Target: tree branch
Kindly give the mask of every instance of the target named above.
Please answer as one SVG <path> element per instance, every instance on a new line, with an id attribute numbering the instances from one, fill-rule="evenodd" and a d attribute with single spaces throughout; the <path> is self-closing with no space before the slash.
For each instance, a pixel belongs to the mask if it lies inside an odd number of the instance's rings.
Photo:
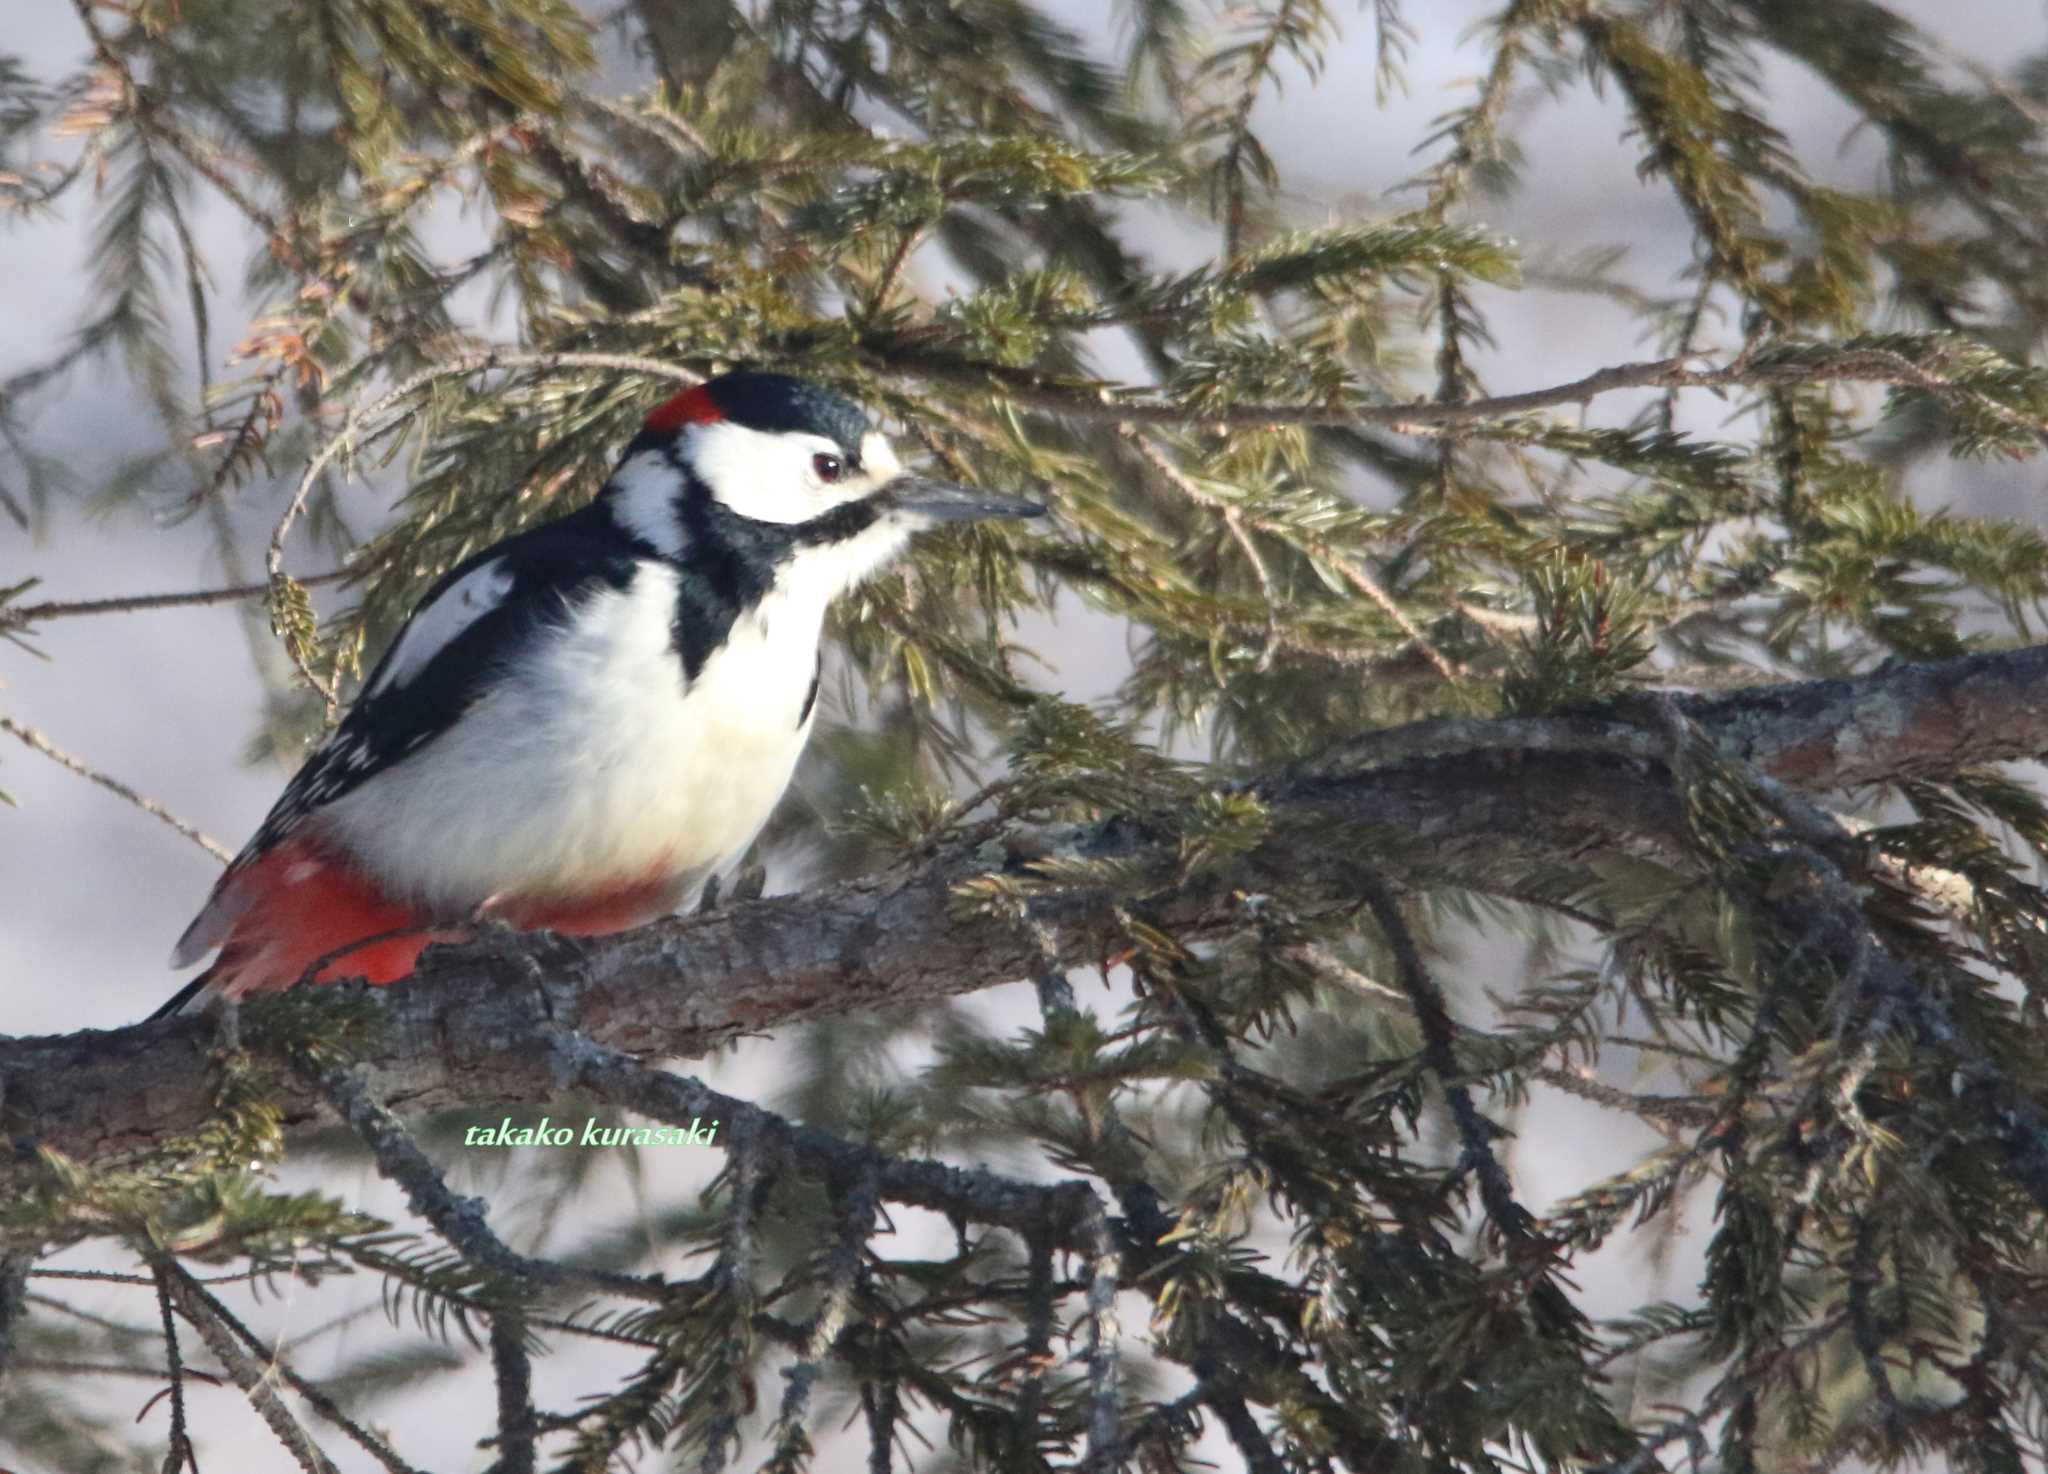
<path id="1" fill-rule="evenodd" d="M 4 1383 L 16 1363 L 19 1346 L 27 1320 L 26 1282 L 34 1261 L 33 1251 L 21 1250 L 0 1254 L 0 1383 Z"/>
<path id="2" fill-rule="evenodd" d="M 577 1057 L 559 1044 L 571 1035 L 620 1057 L 697 1056 L 741 1036 L 793 1022 L 923 1003 L 1038 974 L 1046 959 L 1027 929 L 962 924 L 954 887 L 1007 865 L 1022 880 L 1030 870 L 992 841 L 944 845 L 869 877 L 589 941 L 533 936 L 429 951 L 413 986 L 322 994 L 364 997 L 383 1025 L 365 1060 L 368 1095 L 402 1114 L 494 1101 L 546 1101 L 579 1086 L 651 1115 L 657 1086 L 611 1082 L 604 1056 Z M 1243 896 L 1283 882 L 1307 904 L 1355 903 L 1355 855 L 1367 840 L 1389 880 L 1402 887 L 1450 884 L 1506 895 L 1616 848 L 1678 857 L 1684 827 L 1668 782 L 1651 778 L 1667 750 L 1663 737 L 1609 712 L 1539 718 L 1434 721 L 1363 735 L 1311 761 L 1249 782 L 1273 818 L 1269 839 L 1235 861 L 1178 884 L 1172 845 L 1141 820 L 1012 832 L 1020 851 L 1118 863 L 1133 876 L 1116 894 L 1070 889 L 1033 900 L 1034 916 L 1055 925 L 1062 964 L 1084 964 L 1116 933 L 1110 905 L 1140 895 L 1156 923 L 1200 934 L 1241 921 Z M 1787 684 L 1674 702 L 1723 752 L 1796 789 L 1830 789 L 2033 757 L 2048 750 L 2048 646 L 1885 670 L 1861 679 Z M 210 1118 L 212 1023 L 193 1016 L 120 1030 L 0 1041 L 0 1123 L 12 1138 L 93 1163 L 164 1145 Z M 281 1083 L 276 1099 L 287 1128 L 334 1116 L 319 1090 L 302 1080 Z M 679 1082 L 669 1107 L 713 1116 L 731 1104 Z"/>
<path id="3" fill-rule="evenodd" d="M 197 1474 L 198 1464 L 189 1435 L 183 1383 L 185 1375 L 176 1329 L 176 1318 L 171 1285 L 160 1262 L 152 1268 L 165 1344 L 165 1367 L 170 1405 L 170 1432 L 163 1468 L 164 1474 L 177 1474 L 188 1465 Z"/>
<path id="4" fill-rule="evenodd" d="M 473 1263 L 510 1282 L 502 1292 L 511 1295 L 528 1286 L 563 1285 L 655 1302 L 662 1298 L 660 1280 L 566 1266 L 552 1261 L 519 1255 L 494 1234 L 486 1222 L 482 1200 L 455 1195 L 401 1123 L 367 1094 L 357 1072 L 344 1066 L 309 1072 L 312 1082 L 369 1147 L 383 1175 L 404 1190 L 410 1208 Z"/>
<path id="5" fill-rule="evenodd" d="M 53 744 L 37 730 L 0 715 L 0 731 L 13 736 L 29 747 L 165 823 L 224 864 L 232 860 L 234 853 L 158 803 Z"/>
<path id="6" fill-rule="evenodd" d="M 264 596 L 271 590 L 267 583 L 236 585 L 186 592 L 117 596 L 99 599 L 66 601 L 51 600 L 28 605 L 0 606 L 0 631 L 21 629 L 51 620 L 81 616 L 229 603 Z M 348 578 L 349 569 L 337 569 L 295 579 L 303 586 L 312 587 Z"/>
<path id="7" fill-rule="evenodd" d="M 1523 392 L 1458 401 L 1426 400 L 1402 404 L 1377 404 L 1340 400 L 1318 404 L 1235 403 L 1197 412 L 1183 402 L 1151 397 L 1143 389 L 1053 381 L 1035 371 L 950 357 L 899 341 L 869 344 L 870 349 L 892 371 L 908 377 L 988 389 L 1017 404 L 1043 412 L 1096 421 L 1216 427 L 1378 426 L 1402 433 L 1431 435 L 1446 427 L 1475 424 L 1561 406 L 1583 404 L 1602 395 L 1628 389 L 1725 389 L 1837 383 L 1870 383 L 1917 389 L 1945 398 L 1963 398 L 2016 428 L 2048 435 L 2048 422 L 1991 399 L 1902 353 L 1881 347 L 1831 347 L 1780 360 L 1739 357 L 1722 366 L 1692 367 L 1694 360 L 1677 357 L 1608 366 L 1574 380 Z"/>
<path id="8" fill-rule="evenodd" d="M 526 1350 L 527 1322 L 521 1308 L 507 1304 L 490 1315 L 490 1345 L 499 1403 L 499 1444 L 503 1452 L 495 1467 L 495 1474 L 534 1474 L 536 1467 L 536 1417 L 531 1395 L 531 1362 Z"/>

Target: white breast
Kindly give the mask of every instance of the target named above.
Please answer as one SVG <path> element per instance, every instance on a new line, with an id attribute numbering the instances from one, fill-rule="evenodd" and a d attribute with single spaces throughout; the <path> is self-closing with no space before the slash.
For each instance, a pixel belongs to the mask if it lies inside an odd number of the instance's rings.
<path id="1" fill-rule="evenodd" d="M 451 730 L 323 811 L 322 818 L 390 892 L 445 915 L 465 914 L 489 899 L 585 896 L 661 878 L 672 881 L 678 904 L 708 876 L 737 861 L 765 823 L 788 784 L 810 728 L 800 719 L 814 673 L 828 585 L 802 601 L 779 589 L 744 615 L 689 685 L 671 640 L 678 579 L 665 564 L 642 564 L 626 591 L 603 589 L 573 619 L 525 653 Z"/>

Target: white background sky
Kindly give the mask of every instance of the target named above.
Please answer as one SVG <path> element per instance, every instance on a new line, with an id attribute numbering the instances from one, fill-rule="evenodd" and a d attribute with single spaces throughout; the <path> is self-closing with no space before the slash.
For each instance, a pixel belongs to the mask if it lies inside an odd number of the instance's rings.
<path id="1" fill-rule="evenodd" d="M 20 807 L 0 812 L 0 1032 L 26 1034 L 121 1026 L 142 1016 L 176 985 L 164 958 L 216 875 L 215 863 L 181 836 L 0 735 L 0 782 Z M 45 662 L 0 643 L 0 708 L 236 848 L 261 818 L 287 775 L 274 765 L 246 766 L 240 757 L 259 724 L 262 698 L 237 612 L 212 607 L 58 622 L 36 634 Z M 1408 59 L 1409 91 L 1374 106 L 1370 25 L 1358 16 L 1319 86 L 1298 78 L 1261 103 L 1256 120 L 1307 222 L 1394 212 L 1408 199 L 1388 193 L 1426 162 L 1412 153 L 1436 116 L 1462 103 L 1487 57 L 1471 25 L 1496 7 L 1467 0 L 1411 4 L 1408 15 L 1422 32 Z M 1516 124 L 1538 187 L 1486 222 L 1545 252 L 1627 244 L 1626 274 L 1649 292 L 1671 292 L 1688 254 L 1683 222 L 1663 185 L 1638 181 L 1618 108 L 1581 87 Z M 77 504 L 58 503 L 35 539 L 0 519 L 0 586 L 38 575 L 37 598 L 83 598 L 204 587 L 223 581 L 201 524 L 161 525 L 135 509 L 97 518 Z M 75 191 L 56 218 L 0 233 L 0 378 L 47 355 L 84 313 L 89 283 L 91 194 Z M 1503 353 L 1479 365 L 1494 392 L 1558 382 L 1651 351 L 1620 312 L 1591 298 L 1485 292 Z M 34 438 L 92 486 L 120 458 L 156 444 L 149 408 L 117 372 L 98 366 L 75 374 L 42 402 Z M 1514 1161 L 1525 1199 L 1540 1208 L 1616 1162 L 1612 1122 L 1579 1103 L 1552 1098 L 1526 1120 Z M 1848 138 L 1849 114 L 1804 75 L 1785 67 L 1766 79 L 1801 157 L 1831 181 L 1857 188 L 1876 179 L 1872 143 Z M 2037 0 L 1917 0 L 1899 6 L 1957 52 L 1996 66 L 2043 44 L 2044 8 Z M 1 44 L 51 78 L 85 59 L 77 18 L 66 0 L 11 0 Z M 1975 510 L 2040 520 L 2041 469 L 2031 465 L 1955 472 L 1947 494 Z M 1106 690 L 1119 674 L 1119 641 L 1077 635 L 1071 622 L 1049 641 L 1059 673 L 1044 684 L 1087 696 Z M 448 1470 L 480 1467 L 466 1419 L 433 1419 L 418 1408 L 393 1420 L 417 1463 Z M 223 209 L 201 208 L 195 226 L 231 302 L 249 247 L 239 221 Z M 1596 1313 L 1644 1300 L 1641 1261 L 1611 1254 L 1582 1277 Z M 200 1408 L 200 1425 L 282 1466 L 282 1454 L 225 1392 Z M 236 493 L 237 515 L 252 534 L 268 527 L 280 504 L 273 486 Z M 772 1051 L 714 1070 L 748 1095 L 773 1074 Z M 322 1184 L 376 1211 L 393 1211 L 381 1185 L 355 1175 Z M 358 485 L 346 507 L 359 531 L 378 525 L 382 495 Z M 330 1312 L 325 1297 L 318 1312 L 277 1307 L 268 1323 L 295 1333 Z M 1099 24 L 1102 8 L 1077 0 L 1063 8 L 1080 24 Z M 231 347 L 236 323 L 224 307 L 214 336 L 217 352 Z M 1714 402 L 1699 397 L 1691 428 L 1713 431 Z M 1160 240 L 1163 258 L 1181 259 L 1187 241 Z M 318 554 L 303 550 L 295 567 L 316 572 Z M 599 1374 L 578 1352 L 577 1381 Z M 286 1180 L 305 1186 L 318 1178 L 299 1167 Z M 1142 1304 L 1126 1303 L 1127 1320 L 1142 1325 Z M 287 488 L 300 468 L 277 467 Z"/>

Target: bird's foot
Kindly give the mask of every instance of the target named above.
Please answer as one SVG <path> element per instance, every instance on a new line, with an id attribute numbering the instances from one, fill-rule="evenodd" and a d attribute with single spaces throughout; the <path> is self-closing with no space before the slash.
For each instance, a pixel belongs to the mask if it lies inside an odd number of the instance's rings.
<path id="1" fill-rule="evenodd" d="M 523 930 L 507 921 L 487 903 L 472 913 L 469 923 L 473 943 L 493 958 L 509 964 L 525 982 L 530 983 L 539 997 L 543 1014 L 551 1019 L 557 1015 L 550 995 L 549 974 L 544 958 L 555 955 L 557 947 L 575 950 L 573 939 L 552 933 Z"/>
<path id="2" fill-rule="evenodd" d="M 694 913 L 698 915 L 710 914 L 724 906 L 760 899 L 767 879 L 765 866 L 750 860 L 734 874 L 729 889 L 723 884 L 719 875 L 714 874 L 706 881 Z"/>

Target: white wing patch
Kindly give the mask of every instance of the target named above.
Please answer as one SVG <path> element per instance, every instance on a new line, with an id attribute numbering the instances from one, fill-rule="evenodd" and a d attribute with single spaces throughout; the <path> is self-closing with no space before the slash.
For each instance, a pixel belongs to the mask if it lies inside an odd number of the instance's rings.
<path id="1" fill-rule="evenodd" d="M 415 613 L 402 631 L 376 683 L 364 693 L 366 698 L 407 683 L 476 620 L 500 605 L 514 584 L 514 576 L 501 557 L 480 564 Z"/>

